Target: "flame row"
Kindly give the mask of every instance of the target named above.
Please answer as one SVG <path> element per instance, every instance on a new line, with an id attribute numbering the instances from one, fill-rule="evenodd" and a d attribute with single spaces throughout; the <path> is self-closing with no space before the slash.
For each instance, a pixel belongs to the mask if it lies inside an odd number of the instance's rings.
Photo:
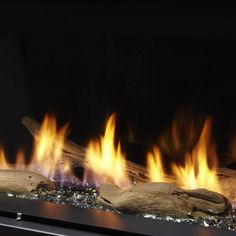
<path id="1" fill-rule="evenodd" d="M 217 164 L 216 153 L 211 153 L 210 157 L 213 159 L 213 165 L 210 169 L 208 161 L 209 157 L 208 151 L 214 149 L 209 143 L 209 138 L 211 123 L 210 119 L 207 119 L 202 130 L 200 137 L 197 144 L 194 148 L 191 153 L 186 153 L 185 157 L 185 161 L 184 165 L 178 165 L 172 162 L 172 175 L 176 177 L 174 181 L 180 186 L 189 189 L 204 188 L 221 193 L 221 189 L 218 182 L 216 171 Z M 158 182 L 166 182 L 170 181 L 165 172 L 163 166 L 162 156 L 160 151 L 157 147 L 153 147 L 153 152 L 148 153 L 147 158 L 148 173 L 151 181 Z"/>
<path id="2" fill-rule="evenodd" d="M 17 156 L 17 160 L 15 165 L 10 165 L 7 161 L 3 149 L 0 149 L 0 169 L 23 169 L 34 171 L 40 173 L 53 180 L 59 176 L 62 180 L 65 175 L 72 173 L 70 163 L 63 159 L 63 149 L 68 131 L 68 124 L 59 129 L 57 127 L 55 116 L 46 115 L 34 143 L 34 148 L 30 164 L 25 165 L 24 154 L 21 150 Z M 85 171 L 84 182 L 91 182 L 98 186 L 103 182 L 116 184 L 122 188 L 130 187 L 132 183 L 129 179 L 127 172 L 125 156 L 121 149 L 120 143 L 115 144 L 115 124 L 116 118 L 114 113 L 109 118 L 107 122 L 104 134 L 100 139 L 94 140 L 89 143 L 86 156 L 88 168 Z M 209 157 L 208 151 L 213 148 L 209 144 L 209 137 L 211 124 L 210 119 L 207 119 L 202 130 L 200 137 L 196 146 L 193 148 L 192 152 L 186 153 L 184 165 L 172 164 L 172 175 L 175 176 L 174 182 L 180 186 L 188 189 L 201 188 L 206 188 L 211 190 L 220 192 L 220 188 L 218 184 L 216 172 L 217 160 L 214 159 L 215 166 L 209 167 L 208 161 Z M 151 181 L 156 182 L 168 182 L 171 180 L 167 177 L 162 156 L 159 148 L 155 146 L 152 150 L 147 153 L 147 160 L 148 174 Z"/>

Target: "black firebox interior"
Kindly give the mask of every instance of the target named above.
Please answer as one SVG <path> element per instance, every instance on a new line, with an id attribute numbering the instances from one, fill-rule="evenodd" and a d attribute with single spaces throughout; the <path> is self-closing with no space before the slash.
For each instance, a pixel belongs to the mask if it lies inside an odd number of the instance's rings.
<path id="1" fill-rule="evenodd" d="M 69 121 L 71 127 L 70 138 L 82 145 L 86 145 L 89 139 L 100 134 L 103 129 L 105 119 L 111 112 L 117 112 L 118 135 L 122 142 L 149 145 L 155 143 L 163 129 L 171 124 L 174 113 L 181 108 L 188 117 L 212 115 L 214 124 L 214 135 L 218 143 L 219 152 L 227 152 L 229 139 L 236 131 L 236 88 L 235 84 L 236 72 L 236 17 L 233 3 L 224 1 L 131 1 L 127 2 L 59 1 L 49 2 L 31 2 L 20 3 L 10 2 L 0 4 L 1 31 L 0 36 L 0 104 L 1 109 L 0 138 L 2 144 L 13 162 L 17 148 L 23 146 L 30 154 L 31 138 L 19 122 L 22 116 L 29 115 L 40 121 L 46 112 L 57 115 L 59 125 Z"/>

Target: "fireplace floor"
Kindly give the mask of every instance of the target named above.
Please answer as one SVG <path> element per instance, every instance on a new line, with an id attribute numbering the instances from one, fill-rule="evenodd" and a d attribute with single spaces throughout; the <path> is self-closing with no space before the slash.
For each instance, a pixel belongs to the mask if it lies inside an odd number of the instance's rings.
<path id="1" fill-rule="evenodd" d="M 21 200 L 25 201 L 30 200 L 35 200 L 29 202 L 37 202 L 37 204 L 46 204 L 55 203 L 60 206 L 61 205 L 77 207 L 74 209 L 83 209 L 92 210 L 90 209 L 98 210 L 102 210 L 106 212 L 114 213 L 119 215 L 123 215 L 111 208 L 106 207 L 99 204 L 96 201 L 98 194 L 97 190 L 95 188 L 87 187 L 79 188 L 70 184 L 62 186 L 58 184 L 54 195 L 49 195 L 42 192 L 40 194 L 36 194 L 33 198 L 25 195 L 18 195 L 8 194 L 8 199 L 13 202 L 16 200 Z M 236 213 L 233 212 L 226 216 L 212 216 L 205 219 L 201 218 L 197 219 L 188 218 L 188 219 L 181 218 L 167 217 L 163 217 L 155 215 L 142 215 L 138 218 L 148 218 L 153 220 L 165 222 L 170 221 L 168 222 L 182 223 L 194 225 L 200 225 L 205 227 L 221 229 L 228 230 L 236 231 Z"/>
<path id="2" fill-rule="evenodd" d="M 233 232 L 220 229 L 208 228 L 197 225 L 189 225 L 189 224 L 169 222 L 161 220 L 148 219 L 141 217 L 94 209 L 84 209 L 77 207 L 52 203 L 44 201 L 39 201 L 2 196 L 0 198 L 0 231 L 5 232 L 9 235 L 91 235 L 164 235 L 168 236 L 173 235 L 178 236 L 187 235 L 200 236 L 198 235 L 221 236 L 230 236 L 236 234 Z"/>

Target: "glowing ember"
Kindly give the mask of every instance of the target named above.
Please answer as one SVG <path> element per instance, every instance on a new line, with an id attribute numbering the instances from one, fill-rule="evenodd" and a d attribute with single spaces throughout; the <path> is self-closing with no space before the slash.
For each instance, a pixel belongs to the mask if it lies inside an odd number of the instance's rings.
<path id="1" fill-rule="evenodd" d="M 217 164 L 216 159 L 212 168 L 210 168 L 208 163 L 208 159 L 214 157 L 214 155 L 209 156 L 209 150 L 213 150 L 209 145 L 210 128 L 211 122 L 210 124 L 210 119 L 207 119 L 205 123 L 200 137 L 198 142 L 196 146 L 193 150 L 191 154 L 186 154 L 185 162 L 184 166 L 179 166 L 175 164 L 172 164 L 172 169 L 174 173 L 177 177 L 177 180 L 181 187 L 184 187 L 190 189 L 201 188 L 205 188 L 214 191 L 221 192 L 218 184 L 216 172 L 215 168 Z"/>
<path id="2" fill-rule="evenodd" d="M 89 171 L 93 172 L 92 173 L 92 179 L 96 185 L 98 185 L 104 182 L 109 183 L 113 183 L 123 188 L 130 187 L 130 182 L 125 171 L 126 165 L 125 158 L 121 151 L 120 142 L 115 148 L 115 114 L 112 114 L 109 118 L 105 130 L 105 134 L 99 140 L 91 141 L 88 146 L 88 149 L 86 158 L 88 162 L 89 170 L 86 171 L 85 176 L 85 182 L 88 181 Z"/>
<path id="3" fill-rule="evenodd" d="M 161 153 L 158 147 L 154 146 L 152 152 L 148 152 L 147 155 L 147 161 L 148 175 L 151 180 L 151 181 L 156 182 L 165 182 L 165 174 L 163 166 Z"/>

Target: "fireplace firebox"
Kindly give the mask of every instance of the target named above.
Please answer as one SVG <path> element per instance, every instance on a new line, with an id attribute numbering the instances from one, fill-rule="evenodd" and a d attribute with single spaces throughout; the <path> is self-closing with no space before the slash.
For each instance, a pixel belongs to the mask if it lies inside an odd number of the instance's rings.
<path id="1" fill-rule="evenodd" d="M 0 3 L 0 14 L 2 25 L 0 37 L 0 99 L 1 111 L 0 134 L 0 229 L 2 233 L 26 235 L 223 235 L 232 235 L 236 229 L 236 125 L 236 113 L 234 107 L 236 101 L 235 84 L 235 62 L 236 20 L 234 3 L 227 1 L 134 1 L 122 2 L 64 1 L 10 2 Z"/>

